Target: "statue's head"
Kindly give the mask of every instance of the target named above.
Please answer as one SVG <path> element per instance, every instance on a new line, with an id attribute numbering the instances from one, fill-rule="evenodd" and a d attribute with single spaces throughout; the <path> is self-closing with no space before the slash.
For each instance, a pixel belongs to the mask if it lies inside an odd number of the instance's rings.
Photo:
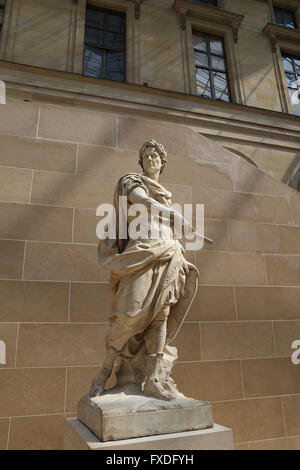
<path id="1" fill-rule="evenodd" d="M 145 142 L 139 151 L 139 164 L 142 168 L 144 171 L 143 162 L 143 157 L 150 151 L 155 152 L 159 155 L 161 162 L 161 167 L 160 172 L 161 174 L 168 160 L 167 159 L 167 152 L 163 146 L 163 145 L 159 143 L 152 139 L 150 140 Z"/>

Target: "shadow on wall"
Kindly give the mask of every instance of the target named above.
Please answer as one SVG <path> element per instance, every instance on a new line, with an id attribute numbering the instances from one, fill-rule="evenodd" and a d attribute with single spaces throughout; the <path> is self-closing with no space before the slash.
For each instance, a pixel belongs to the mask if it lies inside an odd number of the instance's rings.
<path id="1" fill-rule="evenodd" d="M 300 155 L 297 155 L 292 162 L 290 166 L 287 170 L 285 174 L 282 179 L 282 183 L 283 182 L 287 184 L 292 188 L 299 192 L 300 192 Z"/>

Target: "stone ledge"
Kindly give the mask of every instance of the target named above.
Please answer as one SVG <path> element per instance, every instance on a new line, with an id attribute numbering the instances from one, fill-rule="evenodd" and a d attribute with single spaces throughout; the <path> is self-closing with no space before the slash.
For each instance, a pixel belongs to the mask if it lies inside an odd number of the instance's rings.
<path id="1" fill-rule="evenodd" d="M 232 450 L 234 449 L 231 429 L 215 424 L 209 429 L 176 433 L 115 441 L 106 442 L 102 442 L 84 425 L 75 418 L 65 418 L 64 443 L 64 450 L 126 450 Z"/>

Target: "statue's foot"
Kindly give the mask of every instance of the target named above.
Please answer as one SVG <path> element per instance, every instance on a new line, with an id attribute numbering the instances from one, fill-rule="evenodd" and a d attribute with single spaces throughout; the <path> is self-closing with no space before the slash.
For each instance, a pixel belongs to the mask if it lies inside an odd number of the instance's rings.
<path id="1" fill-rule="evenodd" d="M 172 392 L 165 390 L 165 389 L 159 382 L 155 380 L 153 381 L 148 379 L 145 383 L 144 388 L 143 390 L 145 394 L 153 396 L 158 399 L 165 400 L 171 400 L 176 398 Z"/>
<path id="2" fill-rule="evenodd" d="M 103 368 L 100 373 L 96 376 L 92 383 L 92 384 L 88 393 L 89 397 L 92 398 L 98 396 L 100 396 L 104 391 L 105 385 L 110 374 L 110 372 L 107 368 Z"/>

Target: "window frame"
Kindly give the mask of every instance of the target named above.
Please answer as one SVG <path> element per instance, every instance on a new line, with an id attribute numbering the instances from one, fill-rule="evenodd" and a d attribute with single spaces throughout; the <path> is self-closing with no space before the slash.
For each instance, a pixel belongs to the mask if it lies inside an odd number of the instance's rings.
<path id="1" fill-rule="evenodd" d="M 219 7 L 219 0 L 194 0 L 190 0 L 196 3 L 217 8 Z M 208 2 L 211 1 L 215 1 L 216 3 L 216 5 L 211 5 L 210 3 L 206 3 L 206 1 Z"/>
<path id="2" fill-rule="evenodd" d="M 274 4 L 276 5 L 273 5 L 274 16 L 275 18 L 275 23 L 278 25 L 286 27 L 293 29 L 298 29 L 297 26 L 297 20 L 296 18 L 295 11 L 287 8 L 282 8 L 284 7 Z M 289 13 L 293 15 L 294 27 L 288 26 L 286 20 L 285 22 L 285 18 L 287 13 Z M 278 23 L 276 19 L 276 11 L 277 9 L 277 13 L 281 14 L 283 21 L 282 23 Z"/>
<path id="3" fill-rule="evenodd" d="M 289 100 L 291 111 L 293 115 L 299 116 L 299 114 L 294 113 L 292 104 L 291 102 L 289 90 L 291 89 L 295 90 L 297 89 L 299 97 L 300 97 L 300 69 L 297 73 L 294 62 L 296 60 L 300 61 L 300 53 L 298 56 L 294 54 L 292 54 L 288 52 L 281 51 L 281 58 L 285 81 L 285 85 L 287 92 Z M 294 88 L 288 85 L 287 76 L 288 73 L 292 74 L 297 77 L 296 79 L 299 84 L 297 82 L 297 88 Z M 292 72 L 286 71 L 284 67 L 283 62 L 284 57 L 286 57 L 292 60 L 292 64 L 293 70 Z"/>
<path id="4" fill-rule="evenodd" d="M 11 30 L 14 35 L 15 31 L 15 28 L 16 24 L 14 25 L 12 24 L 11 13 L 13 7 L 12 0 L 6 0 L 5 5 L 0 8 L 4 10 L 4 11 L 2 24 L 0 30 L 0 60 L 5 58 L 7 50 L 7 46 L 9 34 L 9 30 Z"/>
<path id="5" fill-rule="evenodd" d="M 86 7 L 86 12 L 88 7 L 92 10 L 104 12 L 104 28 L 91 27 L 89 28 L 96 30 L 104 32 L 104 37 L 106 38 L 109 32 L 107 22 L 109 14 L 113 14 L 117 16 L 122 16 L 125 21 L 125 30 L 123 34 L 124 38 L 124 49 L 119 49 L 110 47 L 105 41 L 103 45 L 99 45 L 86 41 L 86 37 L 85 35 L 84 45 L 83 58 L 82 75 L 90 77 L 95 78 L 106 80 L 116 81 L 122 83 L 126 82 L 126 13 L 114 10 L 107 9 L 87 2 Z M 103 58 L 102 72 L 102 76 L 98 77 L 93 77 L 84 73 L 84 66 L 85 52 L 86 46 L 92 48 L 98 49 L 102 52 L 101 55 Z M 124 52 L 123 62 L 124 60 L 124 75 L 123 80 L 113 80 L 106 78 L 107 71 L 106 68 L 106 60 L 107 52 Z M 85 34 L 88 27 L 85 22 Z"/>
<path id="6" fill-rule="evenodd" d="M 245 16 L 243 15 L 223 9 L 212 7 L 186 0 L 175 0 L 173 7 L 180 16 L 181 28 L 181 36 L 183 55 L 185 93 L 197 96 L 196 78 L 193 47 L 192 30 L 217 36 L 223 38 L 227 68 L 228 78 L 231 95 L 231 103 L 246 104 L 246 98 L 242 82 L 242 76 L 237 46 L 238 40 L 238 32 L 239 26 Z"/>
<path id="7" fill-rule="evenodd" d="M 3 27 L 4 24 L 6 4 L 4 2 L 4 5 L 0 4 L 0 11 L 3 11 L 3 17 L 2 17 L 3 19 L 1 23 L 0 24 L 0 37 L 1 39 L 1 34 Z"/>
<path id="8" fill-rule="evenodd" d="M 194 48 L 193 46 L 193 52 L 197 52 L 202 53 L 207 55 L 208 59 L 208 66 L 198 66 L 194 60 L 194 65 L 196 73 L 198 69 L 203 70 L 207 70 L 209 73 L 211 92 L 212 97 L 210 98 L 203 96 L 199 95 L 197 90 L 197 96 L 218 101 L 228 102 L 232 102 L 232 96 L 229 77 L 224 38 L 215 34 L 211 34 L 193 29 L 192 34 L 194 37 L 194 33 L 199 33 L 204 35 L 206 44 L 206 51 Z M 228 91 L 228 100 L 224 100 L 216 97 L 215 83 L 214 80 L 214 72 L 225 74 L 227 83 Z M 212 37 L 218 38 L 222 43 L 223 54 L 219 54 L 211 51 L 210 46 L 210 38 Z M 218 57 L 223 59 L 225 63 L 225 69 L 223 70 L 214 68 L 212 62 L 212 57 Z M 195 87 L 197 88 L 197 83 Z"/>
<path id="9" fill-rule="evenodd" d="M 139 44 L 138 40 L 140 27 L 135 0 L 79 0 L 73 8 L 76 10 L 75 19 L 72 27 L 74 40 L 69 49 L 68 54 L 69 58 L 67 71 L 79 74 L 88 79 L 103 80 L 83 75 L 83 60 L 84 52 L 85 32 L 86 4 L 105 9 L 126 14 L 126 36 L 125 47 L 126 51 L 125 66 L 125 81 L 120 83 L 129 83 L 140 84 L 140 63 Z"/>

